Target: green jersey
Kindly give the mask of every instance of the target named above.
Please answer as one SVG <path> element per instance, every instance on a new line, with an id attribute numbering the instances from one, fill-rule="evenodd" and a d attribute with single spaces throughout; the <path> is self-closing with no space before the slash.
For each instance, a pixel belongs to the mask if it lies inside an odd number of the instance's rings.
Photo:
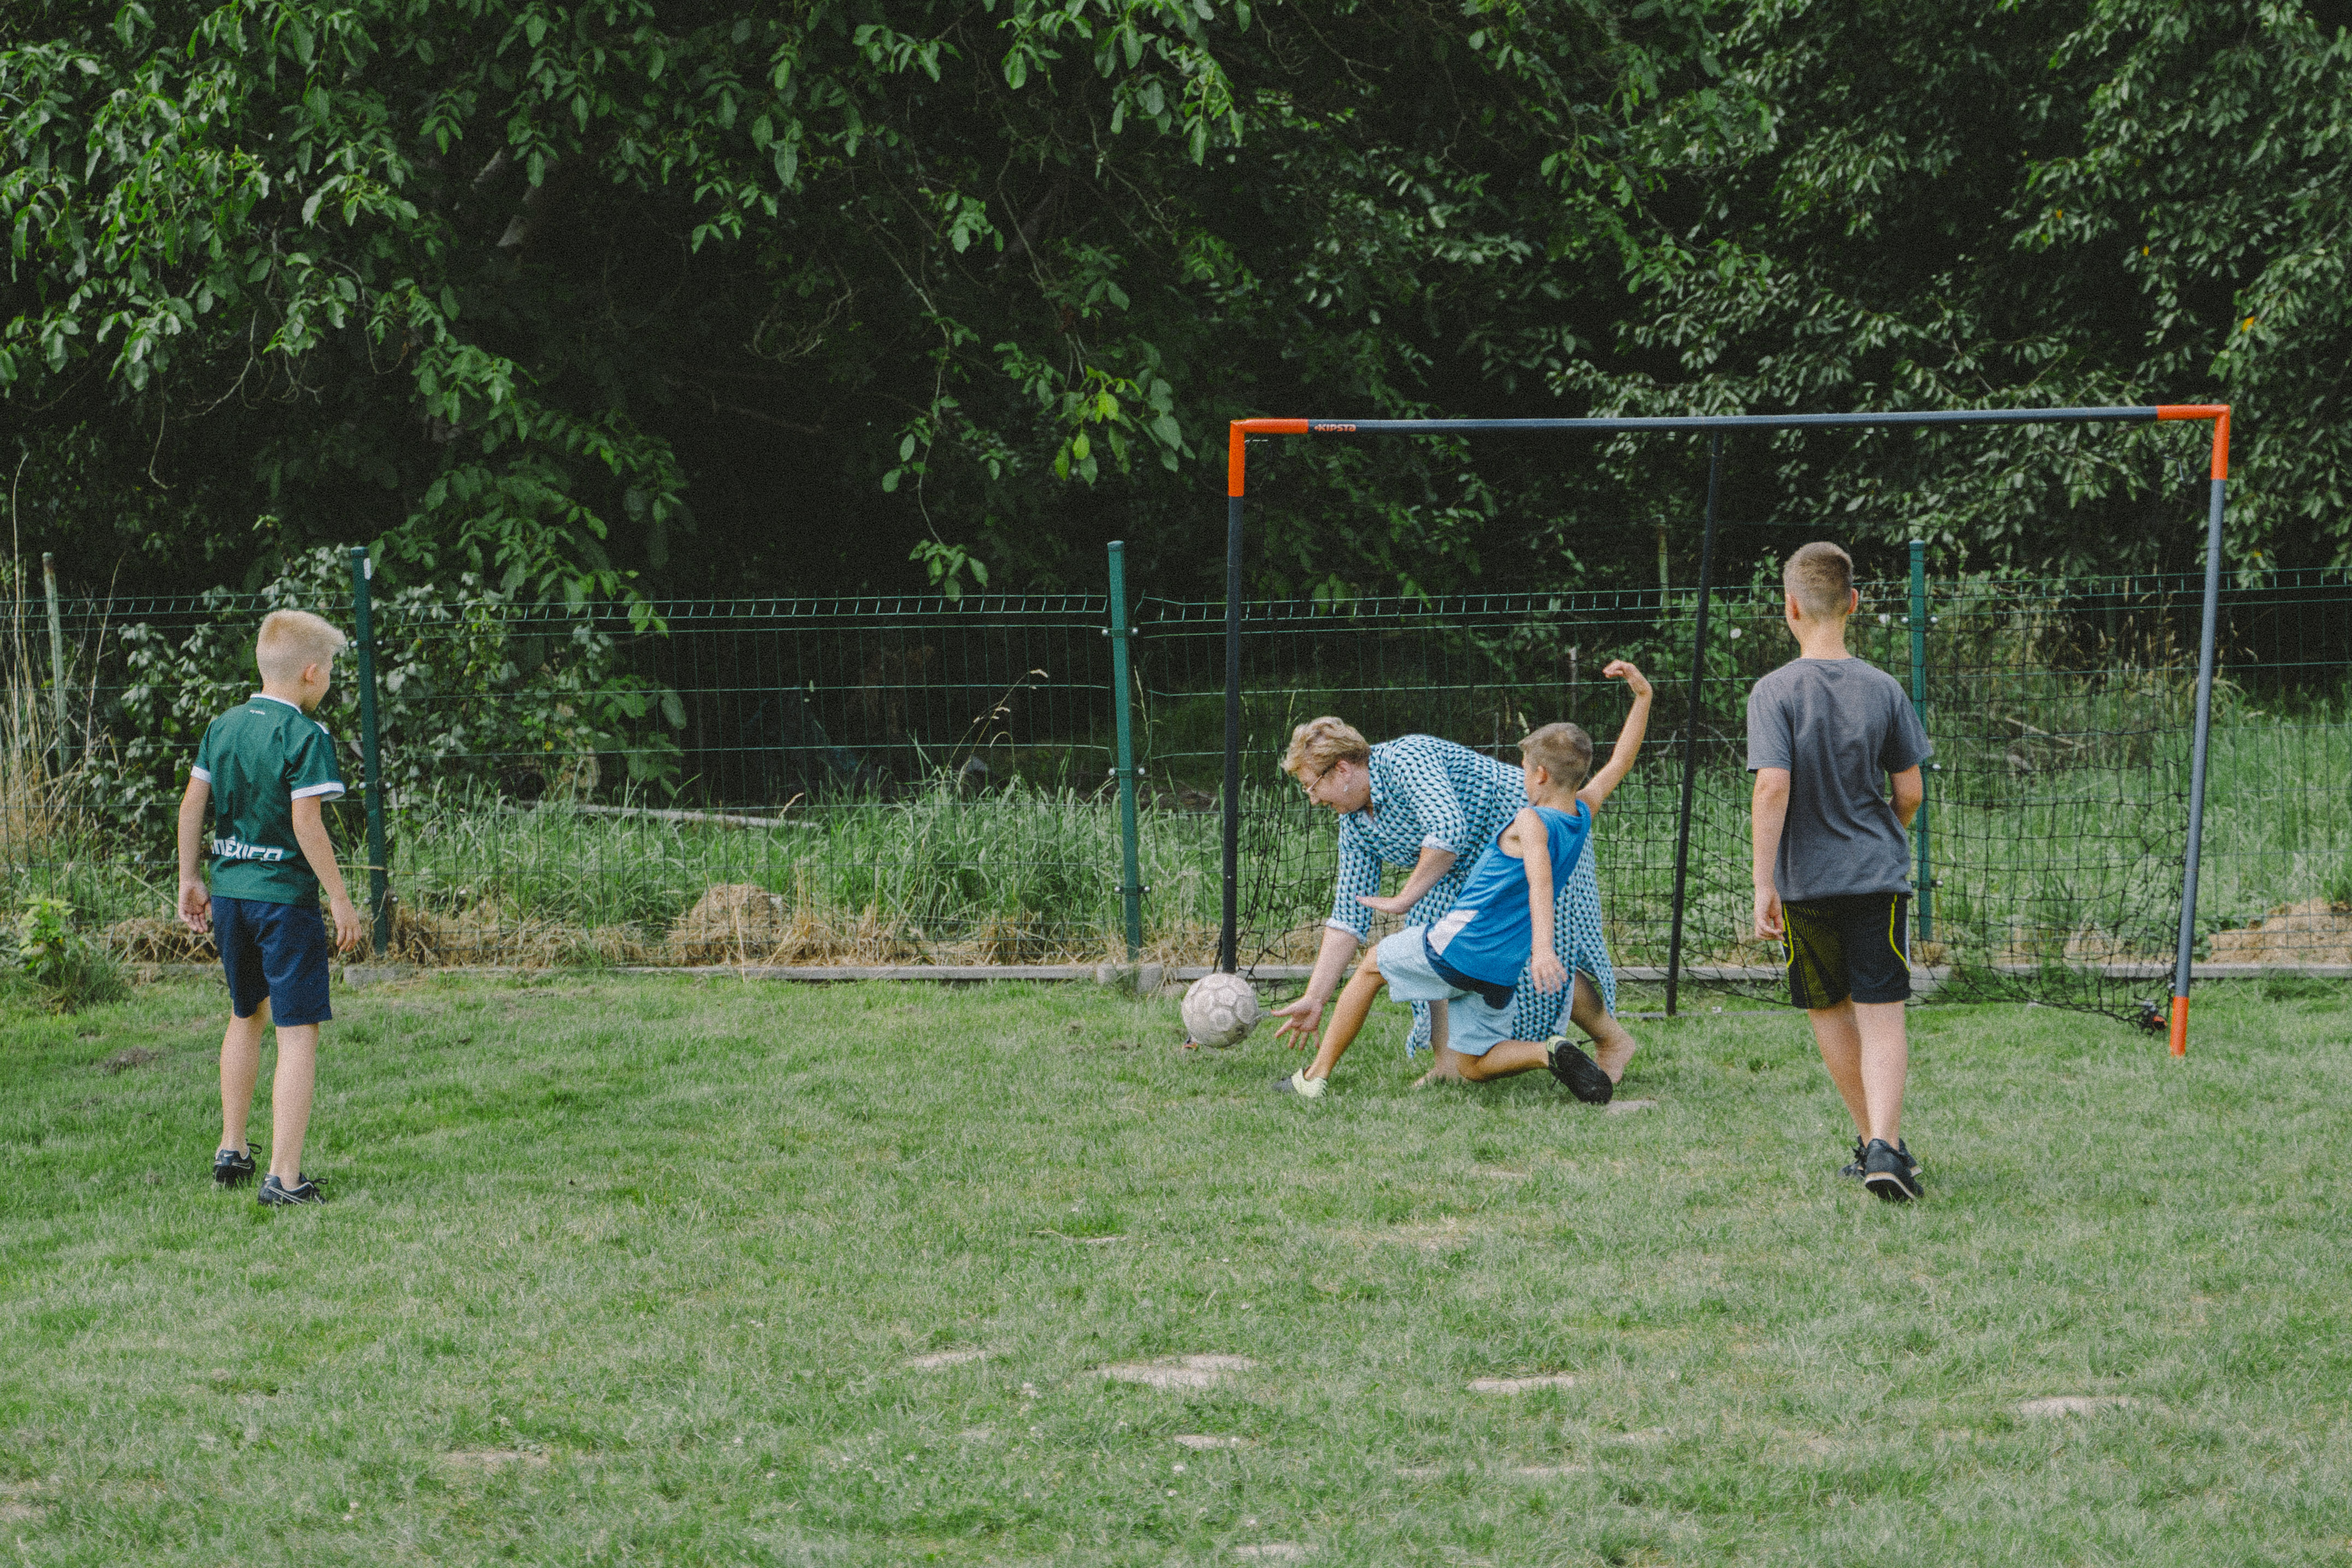
<path id="1" fill-rule="evenodd" d="M 216 896 L 282 904 L 316 901 L 320 886 L 293 833 L 292 803 L 297 798 L 338 796 L 346 791 L 336 767 L 331 740 L 325 729 L 289 701 L 259 694 L 212 721 L 205 732 L 191 776 L 210 784 L 214 819 L 212 891 Z"/>

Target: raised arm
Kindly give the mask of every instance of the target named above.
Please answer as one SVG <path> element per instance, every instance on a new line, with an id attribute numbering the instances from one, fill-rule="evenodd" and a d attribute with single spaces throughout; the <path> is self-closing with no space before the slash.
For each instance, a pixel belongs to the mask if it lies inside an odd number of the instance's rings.
<path id="1" fill-rule="evenodd" d="M 1614 743 L 1610 762 L 1590 779 L 1577 795 L 1596 813 L 1630 772 L 1645 735 L 1654 694 L 1651 683 L 1631 661 L 1612 660 L 1602 670 L 1604 677 L 1625 679 L 1633 696 L 1633 703 Z"/>

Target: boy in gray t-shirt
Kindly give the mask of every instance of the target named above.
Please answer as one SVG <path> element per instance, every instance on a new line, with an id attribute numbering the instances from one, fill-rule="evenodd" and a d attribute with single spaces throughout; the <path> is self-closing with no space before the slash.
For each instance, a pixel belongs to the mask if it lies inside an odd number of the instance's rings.
<path id="1" fill-rule="evenodd" d="M 1920 1195 L 1919 1171 L 1899 1132 L 1908 1054 L 1903 1007 L 1910 994 L 1907 947 L 1910 851 L 1906 830 L 1924 796 L 1920 764 L 1932 750 L 1907 696 L 1895 679 L 1847 652 L 1844 626 L 1858 605 L 1850 557 L 1835 544 L 1816 542 L 1796 551 L 1784 571 L 1785 616 L 1801 654 L 1756 684 L 1748 700 L 1748 768 L 1756 775 L 1751 816 L 1756 934 L 1783 941 L 1793 1002 L 1807 1009 L 1823 1060 L 1856 1126 L 1855 1159 L 1844 1169 L 1883 1199 L 1904 1202 Z M 1892 800 L 1881 794 L 1882 780 L 1892 780 Z"/>

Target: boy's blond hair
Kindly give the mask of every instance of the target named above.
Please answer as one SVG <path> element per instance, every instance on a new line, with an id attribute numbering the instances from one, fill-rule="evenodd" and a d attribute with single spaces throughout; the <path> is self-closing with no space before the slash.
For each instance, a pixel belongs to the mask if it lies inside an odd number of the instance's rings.
<path id="1" fill-rule="evenodd" d="M 1324 715 L 1296 726 L 1279 767 L 1294 778 L 1310 767 L 1318 777 L 1342 761 L 1368 762 L 1370 746 L 1361 732 L 1337 717 Z"/>
<path id="2" fill-rule="evenodd" d="M 313 664 L 331 668 L 333 658 L 349 644 L 345 634 L 320 616 L 298 610 L 279 610 L 266 616 L 259 628 L 256 645 L 256 661 L 265 683 L 293 685 L 299 682 L 303 670 Z"/>
<path id="3" fill-rule="evenodd" d="M 1590 773 L 1594 746 L 1588 733 L 1573 723 L 1553 722 L 1536 730 L 1518 743 L 1525 760 L 1546 770 L 1553 787 L 1573 790 L 1580 786 Z"/>
<path id="4" fill-rule="evenodd" d="M 1784 589 L 1807 618 L 1827 620 L 1843 619 L 1851 611 L 1853 583 L 1853 562 L 1847 552 L 1833 543 L 1817 541 L 1800 547 L 1788 561 L 1783 573 Z"/>

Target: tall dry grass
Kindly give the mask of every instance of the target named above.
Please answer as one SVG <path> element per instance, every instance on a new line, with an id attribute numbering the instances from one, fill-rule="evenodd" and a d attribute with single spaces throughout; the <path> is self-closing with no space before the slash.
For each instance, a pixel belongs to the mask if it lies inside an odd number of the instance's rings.
<path id="1" fill-rule="evenodd" d="M 72 828 L 67 780 L 54 768 L 55 727 L 46 710 L 34 632 L 39 605 L 31 597 L 22 561 L 14 552 L 0 567 L 6 574 L 5 624 L 0 634 L 0 864 L 14 873 L 49 860 Z"/>

